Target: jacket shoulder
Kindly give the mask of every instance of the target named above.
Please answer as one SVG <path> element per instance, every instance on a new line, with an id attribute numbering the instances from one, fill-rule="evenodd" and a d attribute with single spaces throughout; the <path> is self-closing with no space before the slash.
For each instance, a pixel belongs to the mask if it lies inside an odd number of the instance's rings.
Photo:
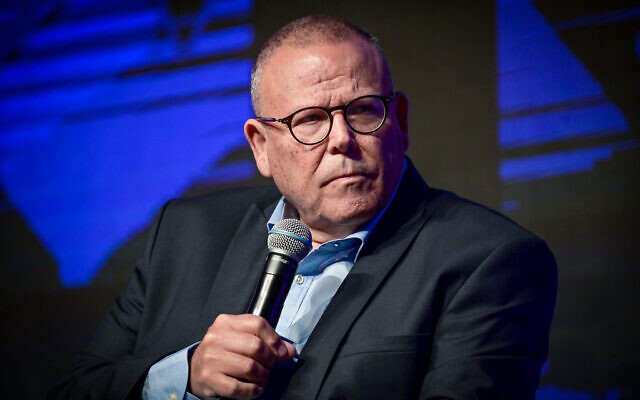
<path id="1" fill-rule="evenodd" d="M 269 185 L 270 186 L 248 187 L 235 188 L 196 196 L 187 198 L 180 198 L 171 200 L 165 208 L 173 214 L 177 214 L 182 218 L 197 217 L 201 217 L 205 216 L 211 219 L 219 222 L 229 220 L 241 219 L 245 213 L 252 205 L 256 205 L 262 212 L 277 201 L 281 195 L 275 186 Z"/>
<path id="2" fill-rule="evenodd" d="M 167 202 L 157 215 L 147 242 L 147 256 L 149 256 L 152 249 L 160 242 L 166 244 L 171 248 L 194 240 L 203 241 L 219 240 L 223 238 L 230 239 L 231 235 L 235 232 L 251 207 L 257 207 L 259 212 L 265 216 L 265 221 L 281 195 L 274 186 L 262 186 L 264 187 L 237 188 L 190 197 L 174 199 Z"/>
<path id="3" fill-rule="evenodd" d="M 548 258 L 552 259 L 551 253 L 546 243 L 534 234 L 506 216 L 489 208 L 458 196 L 450 192 L 437 189 L 430 189 L 432 196 L 428 206 L 429 219 L 423 228 L 418 240 L 422 245 L 427 246 L 431 249 L 435 258 L 474 261 L 464 264 L 469 267 L 479 265 L 489 256 L 500 249 L 507 249 L 512 248 L 521 249 L 526 248 L 533 253 L 544 254 Z"/>
<path id="4" fill-rule="evenodd" d="M 511 238 L 524 236 L 535 237 L 535 235 L 508 217 L 494 210 L 482 205 L 460 197 L 451 192 L 439 189 L 430 188 L 431 194 L 431 200 L 429 206 L 432 222 L 436 222 L 436 227 L 446 227 L 448 233 L 454 235 L 475 235 L 505 240 Z"/>

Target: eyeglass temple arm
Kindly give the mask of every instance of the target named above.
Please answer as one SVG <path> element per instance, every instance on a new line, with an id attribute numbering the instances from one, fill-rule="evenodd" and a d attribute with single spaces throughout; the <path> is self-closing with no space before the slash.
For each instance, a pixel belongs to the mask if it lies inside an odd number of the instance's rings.
<path id="1" fill-rule="evenodd" d="M 264 122 L 278 122 L 282 123 L 287 124 L 287 118 L 281 119 L 265 117 L 261 117 L 257 116 L 253 118 Z"/>

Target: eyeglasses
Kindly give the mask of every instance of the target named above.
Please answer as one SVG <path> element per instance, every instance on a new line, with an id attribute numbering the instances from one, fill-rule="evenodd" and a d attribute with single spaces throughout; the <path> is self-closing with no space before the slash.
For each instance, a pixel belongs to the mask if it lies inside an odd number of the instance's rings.
<path id="1" fill-rule="evenodd" d="M 320 143 L 328 137 L 333 123 L 333 111 L 342 110 L 347 124 L 353 131 L 363 134 L 368 134 L 377 131 L 385 122 L 388 110 L 388 104 L 394 99 L 396 94 L 394 93 L 389 97 L 374 95 L 367 95 L 359 97 L 341 106 L 326 108 L 317 106 L 302 108 L 284 118 L 279 119 L 275 118 L 258 117 L 254 118 L 264 122 L 279 122 L 287 125 L 291 134 L 300 144 L 313 145 Z"/>

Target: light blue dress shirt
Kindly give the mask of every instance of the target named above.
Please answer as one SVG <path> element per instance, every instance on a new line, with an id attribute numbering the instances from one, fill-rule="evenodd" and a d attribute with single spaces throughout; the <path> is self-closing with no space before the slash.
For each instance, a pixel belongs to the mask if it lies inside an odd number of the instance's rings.
<path id="1" fill-rule="evenodd" d="M 294 279 L 284 303 L 281 314 L 275 329 L 278 334 L 292 343 L 300 354 L 309 336 L 340 285 L 354 264 L 363 245 L 383 213 L 380 213 L 360 231 L 352 234 L 343 239 L 326 242 L 307 255 L 299 264 Z M 285 210 L 291 208 L 283 197 L 278 204 L 268 223 L 269 229 L 285 216 Z"/>
<path id="2" fill-rule="evenodd" d="M 364 244 L 393 199 L 406 169 L 406 160 L 405 160 L 402 173 L 389 201 L 381 211 L 359 231 L 342 239 L 326 242 L 311 252 L 299 263 L 293 283 L 285 300 L 281 314 L 275 329 L 280 336 L 292 343 L 300 354 L 310 335 L 337 290 L 353 266 Z M 160 360 L 150 368 L 142 392 L 142 399 L 175 399 L 192 400 L 198 398 L 186 391 L 189 372 L 188 356 L 200 342 L 197 342 Z M 283 218 L 298 217 L 297 211 L 282 196 L 267 223 L 268 230 Z"/>

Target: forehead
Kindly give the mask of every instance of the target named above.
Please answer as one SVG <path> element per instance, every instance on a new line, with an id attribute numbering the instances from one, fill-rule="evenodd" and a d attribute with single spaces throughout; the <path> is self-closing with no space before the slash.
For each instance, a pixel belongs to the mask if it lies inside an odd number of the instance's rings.
<path id="1" fill-rule="evenodd" d="M 265 113 L 289 113 L 303 107 L 314 105 L 330 106 L 344 103 L 360 95 L 369 94 L 390 94 L 385 92 L 390 90 L 385 83 L 385 66 L 384 61 L 375 46 L 359 38 L 355 38 L 344 42 L 324 44 L 316 44 L 304 47 L 284 45 L 275 51 L 264 67 L 259 91 Z"/>

